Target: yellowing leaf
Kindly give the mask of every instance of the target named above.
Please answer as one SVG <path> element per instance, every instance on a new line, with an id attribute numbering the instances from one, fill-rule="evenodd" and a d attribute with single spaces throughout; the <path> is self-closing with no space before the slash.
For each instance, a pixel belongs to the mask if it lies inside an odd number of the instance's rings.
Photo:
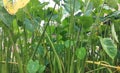
<path id="1" fill-rule="evenodd" d="M 3 0 L 4 7 L 7 11 L 9 14 L 13 15 L 20 9 L 26 6 L 27 4 L 27 2 L 28 4 L 30 0 L 15 0 L 14 2 L 7 0 Z"/>
<path id="2" fill-rule="evenodd" d="M 27 2 L 28 4 L 30 0 L 18 0 L 16 3 L 16 4 L 18 8 L 22 8 L 26 6 L 27 4 Z"/>

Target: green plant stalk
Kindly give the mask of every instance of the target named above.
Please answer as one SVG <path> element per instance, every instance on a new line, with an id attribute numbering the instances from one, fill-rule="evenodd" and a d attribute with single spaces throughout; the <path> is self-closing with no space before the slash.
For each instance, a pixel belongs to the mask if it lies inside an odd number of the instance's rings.
<path id="1" fill-rule="evenodd" d="M 74 73 L 74 68 L 75 70 L 74 65 L 74 55 L 73 53 L 71 64 L 70 69 L 70 73 Z"/>
<path id="2" fill-rule="evenodd" d="M 100 22 L 98 21 L 101 13 L 102 13 L 102 10 L 105 3 L 105 0 L 104 0 L 102 5 L 98 13 L 99 13 L 97 16 L 96 20 L 95 21 L 96 24 Z"/>
<path id="3" fill-rule="evenodd" d="M 97 27 L 98 29 L 99 27 L 99 21 L 100 23 L 99 19 L 100 15 L 102 12 L 103 7 L 105 2 L 105 0 L 104 1 L 102 5 L 98 11 L 98 14 L 95 20 L 95 23 L 91 26 L 93 26 L 92 29 L 92 33 L 91 31 L 92 35 L 95 33 Z"/>
<path id="4" fill-rule="evenodd" d="M 27 32 L 25 28 L 25 24 L 23 29 L 24 31 L 23 30 L 24 34 L 24 38 L 25 42 L 24 41 L 25 47 L 26 50 L 27 48 Z"/>
<path id="5" fill-rule="evenodd" d="M 5 49 L 1 51 L 3 51 L 2 54 L 3 54 L 2 57 L 3 57 L 2 60 L 6 60 L 4 65 L 3 63 L 1 67 L 2 67 L 2 68 L 1 72 L 4 73 L 8 73 L 8 67 L 7 69 L 8 65 L 7 60 L 8 54 L 7 56 L 8 52 L 8 48 L 5 48 L 5 47 L 9 47 L 8 43 L 6 43 L 4 47 L 4 48 Z M 4 41 L 5 43 L 5 40 Z M 8 41 L 9 43 L 9 40 Z"/>
<path id="6" fill-rule="evenodd" d="M 53 51 L 55 55 L 56 61 L 57 59 L 58 66 L 60 73 L 62 73 L 62 68 L 61 63 L 62 63 L 58 55 L 52 42 L 48 34 L 46 32 L 46 37 L 47 35 L 48 40 L 50 43 Z"/>
<path id="7" fill-rule="evenodd" d="M 15 56 L 17 61 L 18 61 L 18 65 L 19 73 L 23 73 L 22 61 L 18 52 L 17 51 L 13 38 L 9 28 L 8 27 L 9 31 L 8 29 L 9 37 L 12 39 L 10 39 L 13 45 L 14 53 Z"/>
<path id="8" fill-rule="evenodd" d="M 81 41 L 81 45 L 80 42 L 80 35 L 83 35 L 83 30 L 82 28 L 80 32 L 80 29 L 77 33 L 76 40 L 75 38 L 76 42 L 75 48 L 80 48 L 78 47 L 82 46 L 82 39 Z M 79 70 L 80 68 L 79 64 L 80 66 L 80 61 L 77 61 L 76 64 L 76 69 L 77 73 L 78 73 L 81 71 Z"/>
<path id="9" fill-rule="evenodd" d="M 84 64 L 85 64 L 84 60 L 77 59 L 77 73 L 84 73 Z"/>
<path id="10" fill-rule="evenodd" d="M 72 6 L 71 0 L 70 1 L 70 8 L 71 12 L 70 16 L 71 14 L 70 19 L 69 28 L 70 34 L 73 33 L 74 29 L 74 12 L 75 4 L 75 0 L 74 1 L 73 8 L 73 10 L 71 6 Z"/>
<path id="11" fill-rule="evenodd" d="M 77 72 L 80 73 L 80 61 L 78 59 L 77 64 Z"/>
<path id="12" fill-rule="evenodd" d="M 3 64 L 2 63 L 2 68 L 1 73 L 8 73 L 7 70 L 8 72 L 7 67 L 7 63 Z"/>
<path id="13" fill-rule="evenodd" d="M 53 69 L 52 73 L 54 73 L 58 72 L 58 70 L 56 66 L 56 58 L 53 58 Z"/>
<path id="14" fill-rule="evenodd" d="M 39 41 L 38 42 L 38 43 L 34 51 L 33 52 L 32 57 L 31 55 L 31 59 L 33 59 L 35 55 L 40 44 L 43 38 L 48 25 L 49 25 L 49 23 L 53 15 L 53 13 L 52 13 L 44 29 Z M 56 5 L 55 3 L 53 11 L 55 10 Z"/>
<path id="15" fill-rule="evenodd" d="M 18 39 L 20 44 L 19 43 L 21 49 L 22 47 L 23 49 L 22 44 L 23 46 L 22 42 L 21 38 Z M 22 48 L 21 50 L 22 58 L 24 59 L 23 54 L 24 56 L 24 52 Z M 18 27 L 18 35 L 20 35 L 20 29 Z M 25 60 L 23 60 L 23 61 L 24 61 Z"/>
<path id="16" fill-rule="evenodd" d="M 47 57 L 49 62 L 50 62 L 50 73 L 53 73 L 55 73 L 51 71 L 53 71 L 53 69 L 52 65 L 51 60 L 52 62 L 50 54 L 47 50 L 45 57 Z"/>
<path id="17" fill-rule="evenodd" d="M 68 46 L 70 47 L 66 49 L 66 61 L 67 73 L 70 73 L 70 60 L 71 62 L 70 57 L 70 48 L 72 47 Z M 69 43 L 70 46 L 71 42 L 71 40 Z"/>
<path id="18" fill-rule="evenodd" d="M 90 2 L 90 0 L 88 0 L 87 3 L 87 4 L 84 10 L 84 14 L 86 12 Z"/>
<path id="19" fill-rule="evenodd" d="M 72 0 L 69 0 L 70 4 L 70 13 L 71 11 L 70 15 L 69 28 L 68 27 L 70 39 L 71 40 L 73 40 L 74 28 L 74 24 L 75 20 L 74 22 L 74 16 L 75 4 L 75 0 L 74 0 L 74 4 L 72 4 Z M 73 66 L 74 65 L 72 65 L 74 60 L 72 60 L 72 58 L 71 49 L 74 47 L 71 47 L 71 41 L 69 43 L 69 48 L 66 49 L 66 53 L 67 51 L 66 55 L 67 59 L 66 62 L 67 66 L 66 64 L 67 69 L 67 73 L 69 73 L 73 71 L 71 70 Z"/>
<path id="20" fill-rule="evenodd" d="M 19 41 L 19 45 L 21 49 L 21 58 L 23 63 L 22 64 L 23 64 L 23 71 L 26 73 L 27 72 L 27 70 L 25 70 L 26 69 L 24 64 L 26 64 L 27 61 L 27 58 L 26 57 L 30 57 L 28 55 L 24 55 L 27 54 L 27 51 L 25 51 L 27 49 L 27 36 L 25 35 L 26 31 L 25 28 L 23 28 L 25 30 L 23 31 L 24 33 L 22 34 L 24 36 L 24 39 L 25 39 L 24 44 L 25 44 L 25 50 L 23 49 L 24 47 L 22 46 L 23 45 L 22 40 L 21 38 L 18 38 Z M 17 29 L 18 29 L 18 35 L 20 35 L 20 29 L 19 29 L 19 26 L 17 26 Z M 24 26 L 25 27 L 25 26 Z"/>
<path id="21" fill-rule="evenodd" d="M 1 31 L 0 36 L 0 61 L 2 61 L 2 36 L 3 36 Z M 2 64 L 0 62 L 0 73 L 2 70 Z"/>
<path id="22" fill-rule="evenodd" d="M 91 26 L 93 26 L 91 31 L 91 35 L 89 39 L 91 46 L 91 47 L 93 51 L 94 54 L 95 46 L 96 46 L 93 41 L 94 40 L 94 36 L 97 28 L 99 28 L 99 18 L 103 8 L 104 2 L 103 3 L 101 7 L 98 12 L 97 18 L 95 19 L 95 23 Z M 92 66 L 95 70 L 96 66 L 95 65 Z M 93 61 L 94 63 L 95 59 L 93 56 Z"/>
<path id="23" fill-rule="evenodd" d="M 82 33 L 84 32 L 83 23 L 81 27 L 83 29 L 79 30 L 76 37 L 78 37 L 76 39 L 78 43 L 76 46 L 76 48 L 79 48 L 83 46 L 83 42 L 84 38 L 80 37 L 81 36 L 85 35 Z M 84 66 L 81 65 L 83 65 L 83 61 L 82 61 L 78 59 L 77 60 L 77 67 L 76 65 L 77 69 L 77 73 L 82 73 Z M 81 38 L 82 38 L 82 39 L 81 40 Z M 80 41 L 80 42 L 79 43 L 79 41 Z"/>

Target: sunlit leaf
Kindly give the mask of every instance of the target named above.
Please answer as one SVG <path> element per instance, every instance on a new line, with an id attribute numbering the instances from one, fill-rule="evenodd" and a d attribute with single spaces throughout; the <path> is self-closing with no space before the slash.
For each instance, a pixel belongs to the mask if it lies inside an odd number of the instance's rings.
<path id="1" fill-rule="evenodd" d="M 3 0 L 4 7 L 8 12 L 8 13 L 12 15 L 16 14 L 17 11 L 21 8 L 22 8 L 28 4 L 30 0 L 17 0 L 11 1 L 7 0 Z"/>

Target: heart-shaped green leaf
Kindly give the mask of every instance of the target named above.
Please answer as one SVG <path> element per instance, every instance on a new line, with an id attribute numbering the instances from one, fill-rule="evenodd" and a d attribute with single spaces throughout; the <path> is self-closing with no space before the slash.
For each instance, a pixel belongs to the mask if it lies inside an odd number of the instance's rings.
<path id="1" fill-rule="evenodd" d="M 27 65 L 27 67 L 28 73 L 36 73 L 39 69 L 39 63 L 37 59 L 36 61 L 30 60 Z"/>
<path id="2" fill-rule="evenodd" d="M 85 58 L 86 54 L 86 49 L 83 47 L 76 49 L 76 54 L 77 58 L 80 58 L 78 59 L 83 60 Z"/>
<path id="3" fill-rule="evenodd" d="M 40 65 L 38 72 L 41 73 L 43 73 L 44 69 L 45 71 L 45 66 L 44 65 Z"/>
<path id="4" fill-rule="evenodd" d="M 116 46 L 111 38 L 101 38 L 100 36 L 100 41 L 103 48 L 107 54 L 110 58 L 114 59 L 115 55 L 116 57 L 117 51 L 117 46 Z"/>

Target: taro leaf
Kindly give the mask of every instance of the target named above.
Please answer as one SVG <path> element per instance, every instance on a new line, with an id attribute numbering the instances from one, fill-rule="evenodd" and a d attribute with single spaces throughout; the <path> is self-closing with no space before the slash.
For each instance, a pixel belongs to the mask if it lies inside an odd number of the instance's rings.
<path id="1" fill-rule="evenodd" d="M 115 29 L 114 24 L 112 24 L 111 27 L 112 36 L 118 44 L 119 41 L 118 40 L 118 37 L 117 37 Z"/>
<path id="2" fill-rule="evenodd" d="M 59 53 L 57 54 L 61 54 L 62 50 L 63 52 L 64 46 L 63 44 L 57 44 L 55 45 L 56 51 Z"/>
<path id="3" fill-rule="evenodd" d="M 74 42 L 69 40 L 68 40 L 66 41 L 65 42 L 65 47 L 68 48 L 69 48 L 69 47 L 74 45 Z"/>
<path id="4" fill-rule="evenodd" d="M 85 10 L 84 15 L 89 16 L 91 13 L 93 9 L 93 3 L 91 2 L 89 2 L 88 5 L 87 4 Z"/>
<path id="5" fill-rule="evenodd" d="M 78 59 L 83 60 L 85 58 L 86 54 L 86 49 L 83 47 L 76 49 L 76 55 Z"/>
<path id="6" fill-rule="evenodd" d="M 33 32 L 34 31 L 34 27 L 30 20 L 26 18 L 24 22 L 25 28 L 30 31 Z"/>
<path id="7" fill-rule="evenodd" d="M 44 56 L 44 48 L 40 45 L 38 48 L 37 53 L 38 51 L 39 55 Z"/>
<path id="8" fill-rule="evenodd" d="M 50 18 L 51 16 L 51 12 L 53 14 L 51 20 L 54 20 L 58 18 L 58 11 L 53 9 L 54 8 L 49 7 L 47 10 L 46 17 Z M 53 10 L 54 10 L 54 11 L 53 12 Z"/>
<path id="9" fill-rule="evenodd" d="M 38 60 L 34 61 L 33 60 L 29 60 L 28 64 L 27 65 L 27 69 L 28 73 L 36 73 L 39 69 L 40 65 L 39 67 L 39 63 Z"/>
<path id="10" fill-rule="evenodd" d="M 75 12 L 79 10 L 81 6 L 81 4 L 79 0 L 68 0 L 64 1 L 67 2 L 63 5 L 64 7 L 68 13 L 71 13 L 72 10 L 73 12 L 73 8 Z"/>
<path id="11" fill-rule="evenodd" d="M 100 41 L 102 46 L 104 50 L 110 58 L 114 59 L 114 58 L 117 54 L 117 48 L 116 44 L 114 44 L 113 40 L 110 38 L 101 38 L 100 36 Z"/>
<path id="12" fill-rule="evenodd" d="M 37 18 L 33 18 L 34 25 L 33 23 L 34 26 L 34 29 L 37 29 L 39 26 L 40 18 L 38 16 Z"/>
<path id="13" fill-rule="evenodd" d="M 79 23 L 82 24 L 82 25 L 84 29 L 88 29 L 92 24 L 93 22 L 93 18 L 90 16 L 81 16 L 79 19 Z"/>
<path id="14" fill-rule="evenodd" d="M 44 69 L 45 71 L 45 66 L 44 65 L 40 65 L 38 72 L 41 73 L 43 73 Z"/>
<path id="15" fill-rule="evenodd" d="M 47 2 L 41 3 L 40 0 L 30 0 L 29 4 L 25 7 L 27 7 L 27 12 L 29 12 L 29 13 L 33 15 L 31 16 L 35 16 L 31 18 L 39 17 L 43 19 L 44 19 L 45 15 L 45 9 L 43 9 L 45 6 L 49 4 L 49 2 Z M 26 13 L 26 12 L 25 11 L 25 13 Z M 24 15 L 23 14 L 23 16 L 24 16 Z"/>

